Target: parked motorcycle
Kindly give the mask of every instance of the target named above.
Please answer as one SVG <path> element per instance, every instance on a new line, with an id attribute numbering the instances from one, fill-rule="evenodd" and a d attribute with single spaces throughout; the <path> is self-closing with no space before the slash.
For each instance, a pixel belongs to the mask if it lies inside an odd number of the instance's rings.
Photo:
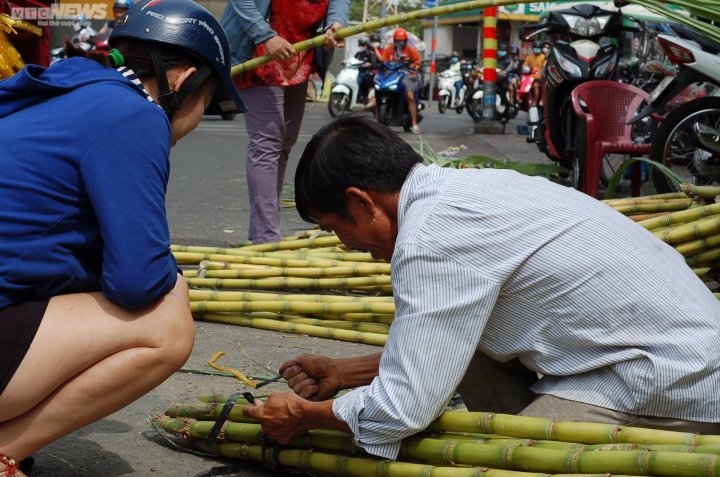
<path id="1" fill-rule="evenodd" d="M 552 160 L 572 170 L 573 186 L 580 187 L 586 153 L 586 125 L 574 115 L 571 99 L 571 94 L 575 87 L 590 80 L 610 80 L 616 77 L 620 52 L 617 46 L 609 42 L 600 43 L 602 38 L 617 39 L 623 31 L 640 31 L 637 27 L 623 25 L 624 16 L 621 11 L 607 11 L 589 3 L 551 12 L 546 22 L 527 26 L 531 29 L 540 29 L 532 35 L 546 32 L 552 35 L 565 35 L 570 41 L 555 41 L 548 57 L 545 69 L 544 107 L 530 110 L 528 123 L 534 133 L 527 141 L 536 143 L 537 147 Z"/>
<path id="2" fill-rule="evenodd" d="M 412 124 L 405 94 L 406 90 L 403 80 L 404 76 L 414 71 L 403 61 L 384 62 L 374 79 L 375 95 L 378 119 L 381 124 L 388 126 L 402 126 L 407 133 L 411 130 Z M 421 112 L 424 108 L 424 104 L 419 101 L 419 87 L 414 91 L 417 108 L 417 123 L 421 123 L 422 117 Z"/>
<path id="3" fill-rule="evenodd" d="M 708 147 L 699 136 L 698 131 L 710 129 L 714 130 L 720 128 L 720 97 L 711 97 L 720 94 L 720 45 L 690 29 L 680 25 L 673 25 L 673 29 L 679 36 L 659 35 L 658 40 L 669 61 L 679 67 L 678 74 L 668 76 L 659 84 L 648 99 L 649 104 L 631 123 L 636 123 L 652 115 L 665 115 L 652 137 L 650 159 L 668 166 L 684 180 L 700 185 L 720 183 L 720 153 Z M 676 191 L 676 185 L 657 169 L 652 171 L 653 185 L 659 193 Z"/>
<path id="4" fill-rule="evenodd" d="M 366 108 L 369 101 L 374 95 L 374 91 L 370 90 L 367 98 L 360 98 L 360 86 L 363 75 L 367 73 L 363 61 L 355 58 L 350 58 L 343 61 L 344 67 L 337 76 L 331 91 L 328 107 L 330 115 L 334 117 L 349 111 L 354 111 Z"/>

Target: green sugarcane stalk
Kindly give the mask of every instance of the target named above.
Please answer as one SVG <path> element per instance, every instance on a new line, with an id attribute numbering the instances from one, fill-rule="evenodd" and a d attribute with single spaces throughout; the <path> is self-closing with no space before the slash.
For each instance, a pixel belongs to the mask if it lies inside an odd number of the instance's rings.
<path id="1" fill-rule="evenodd" d="M 187 282 L 191 286 L 210 288 L 251 289 L 351 289 L 357 287 L 373 287 L 391 285 L 391 277 L 387 275 L 371 277 L 331 278 L 320 279 L 302 278 L 286 278 L 282 277 L 276 278 L 248 279 L 223 279 L 201 278 L 188 278 Z"/>
<path id="2" fill-rule="evenodd" d="M 315 268 L 290 268 L 270 267 L 262 269 L 249 269 L 243 270 L 239 269 L 227 270 L 205 270 L 197 275 L 198 278 L 259 278 L 282 277 L 314 278 L 325 277 L 355 277 L 379 275 L 389 275 L 391 271 L 390 264 L 382 263 L 384 264 L 370 264 L 354 266 Z"/>
<path id="3" fill-rule="evenodd" d="M 363 313 L 330 314 L 314 314 L 308 314 L 308 317 L 323 319 L 333 319 L 356 322 L 379 323 L 390 325 L 394 320 L 394 314 Z"/>
<path id="4" fill-rule="evenodd" d="M 612 207 L 617 211 L 623 214 L 642 212 L 651 212 L 674 211 L 686 210 L 692 203 L 680 202 L 664 202 L 666 203 L 648 204 L 624 205 Z"/>
<path id="5" fill-rule="evenodd" d="M 720 247 L 716 247 L 708 250 L 702 253 L 690 256 L 691 257 L 686 258 L 686 264 L 692 267 L 713 262 L 720 259 Z"/>
<path id="6" fill-rule="evenodd" d="M 699 223 L 695 223 L 672 229 L 661 232 L 654 231 L 655 236 L 667 243 L 674 244 L 691 240 L 704 236 L 715 234 L 720 232 L 720 216 L 712 220 L 705 220 Z"/>
<path id="7" fill-rule="evenodd" d="M 720 234 L 714 234 L 703 238 L 682 243 L 675 245 L 674 247 L 681 255 L 686 256 L 697 254 L 704 250 L 720 246 Z"/>
<path id="8" fill-rule="evenodd" d="M 209 301 L 213 300 L 218 301 L 277 301 L 300 302 L 323 303 L 363 303 L 367 302 L 382 303 L 395 303 L 392 297 L 371 296 L 341 295 L 301 294 L 279 294 L 259 292 L 222 291 L 212 290 L 198 290 L 190 289 L 189 296 L 191 301 Z"/>
<path id="9" fill-rule="evenodd" d="M 638 198 L 634 199 L 630 198 L 631 199 L 614 199 L 603 201 L 605 204 L 613 208 L 623 206 L 644 205 L 655 204 L 678 203 L 686 204 L 690 205 L 693 201 L 693 198 L 668 199 L 650 199 Z"/>
<path id="10" fill-rule="evenodd" d="M 652 230 L 656 228 L 697 220 L 703 217 L 720 214 L 720 204 L 712 204 L 706 206 L 694 208 L 669 214 L 661 217 L 654 218 L 639 222 L 637 223 L 648 230 Z"/>
<path id="11" fill-rule="evenodd" d="M 682 432 L 655 430 L 608 424 L 562 421 L 557 421 L 541 418 L 491 413 L 460 413 L 446 412 L 429 426 L 428 430 L 436 431 L 482 433 L 498 434 L 511 437 L 589 444 L 606 444 L 621 443 L 685 445 L 690 446 L 720 444 L 720 436 L 695 434 Z"/>
<path id="12" fill-rule="evenodd" d="M 263 252 L 251 251 L 235 248 L 208 247 L 204 246 L 188 246 L 173 244 L 170 247 L 172 253 L 180 252 L 187 253 L 213 254 L 239 256 L 258 257 L 264 256 Z"/>
<path id="13" fill-rule="evenodd" d="M 649 219 L 657 217 L 669 215 L 669 212 L 660 212 L 662 213 L 648 214 L 633 215 L 629 215 L 627 216 L 633 220 L 633 221 L 638 222 Z"/>
<path id="14" fill-rule="evenodd" d="M 336 329 L 349 330 L 387 335 L 389 332 L 389 326 L 385 324 L 357 322 L 337 320 L 329 320 L 315 319 L 304 317 L 294 317 L 290 318 L 289 316 L 284 321 L 291 323 L 324 327 Z"/>
<path id="15" fill-rule="evenodd" d="M 304 314 L 313 313 L 335 314 L 354 313 L 373 313 L 390 314 L 395 312 L 395 303 L 356 302 L 336 303 L 323 302 L 319 303 L 294 301 L 250 301 L 242 302 L 230 301 L 226 302 L 220 301 L 195 301 L 190 304 L 192 313 L 213 312 L 238 312 L 242 313 L 261 312 L 290 313 Z"/>
<path id="16" fill-rule="evenodd" d="M 208 321 L 242 326 L 273 331 L 281 331 L 349 342 L 360 343 L 377 346 L 384 346 L 387 339 L 387 335 L 329 328 L 307 325 L 290 323 L 267 319 L 256 318 L 252 318 L 241 315 L 236 315 L 209 313 L 193 313 L 194 317 Z"/>
<path id="17" fill-rule="evenodd" d="M 659 200 L 680 199 L 687 199 L 687 195 L 683 192 L 672 192 L 668 193 L 656 194 L 645 196 L 641 196 L 634 199 L 641 200 L 654 200 L 661 199 Z M 602 202 L 612 201 L 617 199 L 609 199 L 607 200 L 603 200 Z"/>
<path id="18" fill-rule="evenodd" d="M 354 252 L 337 253 L 325 252 L 311 253 L 306 250 L 292 252 L 290 251 L 267 252 L 265 256 L 283 258 L 306 259 L 318 259 L 335 260 L 359 262 L 382 262 L 373 258 L 370 253 Z"/>
<path id="19" fill-rule="evenodd" d="M 307 267 L 319 268 L 357 266 L 358 265 L 363 265 L 367 262 L 355 262 L 331 260 L 319 259 L 311 259 L 303 260 L 287 259 L 276 257 L 241 257 L 242 262 L 236 261 L 223 261 L 203 259 L 193 263 L 199 263 L 199 268 L 205 268 L 209 270 L 225 270 L 242 269 L 250 264 L 256 264 L 252 266 L 261 266 L 302 268 Z M 216 257 L 227 257 L 225 256 L 212 255 Z"/>
<path id="20" fill-rule="evenodd" d="M 531 0 L 479 0 L 442 6 L 394 15 L 337 30 L 334 34 L 336 40 L 341 40 L 351 36 L 376 30 L 386 27 L 430 17 L 447 15 L 454 13 L 496 6 L 516 5 L 520 3 L 531 3 Z M 273 61 L 271 55 L 266 55 L 245 62 L 232 67 L 231 75 L 236 75 Z M 320 35 L 313 38 L 296 43 L 292 45 L 297 53 L 325 45 L 325 35 Z"/>
<path id="21" fill-rule="evenodd" d="M 682 24 L 689 26 L 705 36 L 717 42 L 720 42 L 720 31 L 716 28 L 708 24 L 688 17 L 661 4 L 656 1 L 648 0 L 632 0 L 632 3 L 642 6 L 653 12 Z M 698 0 L 687 1 L 681 0 L 673 0 L 671 4 L 684 8 L 689 12 L 702 17 L 718 20 L 716 10 L 710 10 L 703 6 L 698 7 Z"/>
<path id="22" fill-rule="evenodd" d="M 506 469 L 517 469 L 551 473 L 601 473 L 638 475 L 702 477 L 720 475 L 720 460 L 713 455 L 672 452 L 657 452 L 646 449 L 642 450 L 615 452 L 589 452 L 517 446 L 493 446 L 470 443 L 456 443 L 411 437 L 404 440 L 400 456 L 407 458 L 428 460 L 456 465 L 467 465 Z"/>
<path id="23" fill-rule="evenodd" d="M 226 255 L 244 257 L 263 257 L 274 258 L 297 259 L 311 259 L 315 260 L 319 259 L 332 260 L 364 262 L 375 262 L 369 253 L 321 253 L 308 257 L 306 250 L 290 251 L 263 252 L 238 248 L 225 248 L 215 247 L 193 246 L 171 245 L 171 252 L 176 253 L 197 253 L 213 255 Z"/>
<path id="24" fill-rule="evenodd" d="M 323 319 L 297 315 L 266 312 L 256 312 L 252 313 L 242 313 L 241 316 L 248 318 L 257 319 L 257 318 L 273 320 L 297 324 L 317 326 L 337 329 L 352 330 L 362 332 L 385 334 L 389 334 L 389 324 L 366 322 L 358 322 L 350 320 L 328 319 Z"/>
<path id="25" fill-rule="evenodd" d="M 720 193 L 720 187 L 708 186 L 700 186 L 689 183 L 680 185 L 683 193 L 690 197 L 699 197 L 709 199 L 715 199 Z"/>
<path id="26" fill-rule="evenodd" d="M 281 250 L 290 250 L 317 247 L 323 247 L 331 245 L 337 245 L 342 243 L 338 237 L 334 235 L 333 236 L 319 237 L 293 240 L 289 240 L 241 247 L 240 250 L 244 250 L 265 252 L 269 252 Z"/>
<path id="27" fill-rule="evenodd" d="M 290 259 L 279 257 L 251 256 L 228 255 L 193 252 L 172 252 L 179 264 L 198 264 L 202 267 L 205 261 L 216 264 L 225 263 L 229 264 L 226 268 L 232 269 L 237 264 L 253 264 L 280 267 L 331 267 L 355 265 L 361 264 L 361 262 L 341 261 L 337 260 L 315 259 Z"/>
<path id="28" fill-rule="evenodd" d="M 318 448 L 326 450 L 356 454 L 366 454 L 363 449 L 354 445 L 353 435 L 336 431 L 324 430 L 312 430 L 303 436 L 292 440 L 288 445 L 289 447 L 304 448 Z M 159 416 L 153 420 L 168 433 L 180 436 L 186 439 L 206 439 L 216 422 L 212 420 L 196 421 L 185 419 L 172 418 L 165 416 Z M 222 428 L 220 441 L 230 441 L 263 444 L 265 437 L 260 424 L 246 423 L 237 423 L 229 421 Z M 268 437 L 270 443 L 275 443 L 273 439 Z"/>
<path id="29" fill-rule="evenodd" d="M 497 477 L 570 477 L 565 475 L 550 475 L 542 473 L 523 472 L 484 468 L 438 467 L 432 465 L 394 461 L 373 457 L 351 457 L 329 453 L 318 452 L 313 450 L 281 449 L 277 455 L 280 465 L 332 475 L 345 475 L 351 477 Z M 209 449 L 202 440 L 191 440 L 191 445 L 196 449 L 230 458 L 274 463 L 273 449 L 258 444 L 244 443 L 219 443 Z M 610 477 L 606 474 L 582 474 L 574 477 Z M 612 476 L 616 477 L 629 477 L 627 476 Z"/>
<path id="30" fill-rule="evenodd" d="M 220 415 L 223 406 L 219 406 L 214 403 L 195 403 L 191 404 L 175 404 L 166 409 L 163 414 L 170 418 L 179 418 L 190 419 L 200 421 L 207 421 L 213 423 Z M 234 422 L 259 424 L 254 419 L 247 417 L 242 414 L 242 410 L 247 401 L 241 397 L 237 400 L 237 404 L 230 412 L 227 419 Z"/>

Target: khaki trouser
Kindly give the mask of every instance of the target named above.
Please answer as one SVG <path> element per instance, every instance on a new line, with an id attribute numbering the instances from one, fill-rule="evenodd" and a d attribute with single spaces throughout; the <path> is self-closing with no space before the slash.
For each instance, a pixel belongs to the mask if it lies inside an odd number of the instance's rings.
<path id="1" fill-rule="evenodd" d="M 705 434 L 720 434 L 720 423 L 707 423 L 649 416 L 635 415 L 548 395 L 537 396 L 529 389 L 538 379 L 537 374 L 523 366 L 517 358 L 503 364 L 478 351 L 474 356 L 463 379 L 458 387 L 458 391 L 469 411 L 502 413 L 545 418 L 561 421 L 592 422 Z"/>

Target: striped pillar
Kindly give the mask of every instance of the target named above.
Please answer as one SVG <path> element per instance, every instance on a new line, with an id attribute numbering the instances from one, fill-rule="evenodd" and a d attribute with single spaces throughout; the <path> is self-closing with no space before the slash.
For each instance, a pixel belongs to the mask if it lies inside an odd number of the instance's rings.
<path id="1" fill-rule="evenodd" d="M 483 93 L 484 97 L 483 112 L 483 120 L 494 120 L 497 86 L 496 87 L 497 78 L 497 49 L 498 45 L 497 40 L 497 7 L 492 7 L 484 9 L 483 18 Z"/>

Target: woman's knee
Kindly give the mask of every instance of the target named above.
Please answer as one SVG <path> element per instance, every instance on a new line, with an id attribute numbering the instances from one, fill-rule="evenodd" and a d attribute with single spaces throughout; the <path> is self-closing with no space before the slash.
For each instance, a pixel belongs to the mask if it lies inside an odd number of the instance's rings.
<path id="1" fill-rule="evenodd" d="M 163 353 L 165 362 L 172 366 L 181 367 L 188 359 L 193 347 L 195 336 L 195 327 L 190 308 L 187 284 L 184 279 L 178 278 L 178 282 L 173 290 L 163 298 L 156 311 L 158 316 L 153 328 L 156 334 L 158 347 Z"/>

